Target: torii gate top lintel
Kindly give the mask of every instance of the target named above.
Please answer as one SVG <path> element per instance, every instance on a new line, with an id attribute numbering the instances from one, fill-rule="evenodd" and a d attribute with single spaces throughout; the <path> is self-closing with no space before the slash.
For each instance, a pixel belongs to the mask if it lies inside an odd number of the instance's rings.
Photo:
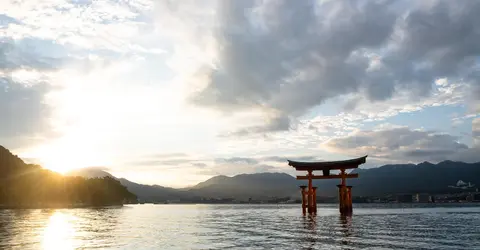
<path id="1" fill-rule="evenodd" d="M 353 159 L 337 161 L 310 162 L 306 162 L 294 161 L 288 160 L 288 165 L 292 166 L 298 171 L 332 170 L 349 169 L 358 168 L 358 166 L 366 162 L 367 155 L 365 156 Z"/>

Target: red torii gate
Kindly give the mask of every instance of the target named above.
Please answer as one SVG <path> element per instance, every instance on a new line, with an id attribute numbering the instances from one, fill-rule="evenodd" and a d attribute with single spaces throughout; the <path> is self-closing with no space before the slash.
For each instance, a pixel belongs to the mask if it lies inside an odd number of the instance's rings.
<path id="1" fill-rule="evenodd" d="M 357 178 L 359 174 L 347 174 L 345 169 L 351 169 L 358 168 L 359 165 L 365 163 L 367 156 L 364 156 L 359 158 L 340 161 L 314 162 L 306 162 L 292 161 L 288 160 L 288 164 L 293 167 L 298 171 L 307 171 L 307 176 L 297 176 L 296 180 L 308 180 L 308 186 L 300 186 L 302 195 L 302 211 L 304 215 L 308 211 L 309 214 L 316 214 L 317 210 L 316 199 L 316 191 L 317 187 L 313 187 L 312 182 L 313 179 L 341 179 L 341 183 L 337 186 L 339 189 L 339 209 L 341 214 L 348 214 L 352 213 L 352 203 L 351 190 L 352 186 L 346 186 L 346 178 Z M 340 170 L 340 173 L 331 175 L 330 170 Z M 323 175 L 313 175 L 313 171 L 322 171 Z"/>

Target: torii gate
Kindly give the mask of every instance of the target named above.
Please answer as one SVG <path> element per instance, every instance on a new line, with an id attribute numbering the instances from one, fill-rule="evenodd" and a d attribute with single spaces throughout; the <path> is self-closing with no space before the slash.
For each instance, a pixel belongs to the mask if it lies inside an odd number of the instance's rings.
<path id="1" fill-rule="evenodd" d="M 340 161 L 316 162 L 301 162 L 288 160 L 288 164 L 293 167 L 298 171 L 307 171 L 307 176 L 297 176 L 296 180 L 308 180 L 308 189 L 306 190 L 307 186 L 300 186 L 302 195 L 302 211 L 304 215 L 308 211 L 309 214 L 316 214 L 317 210 L 316 199 L 316 191 L 317 187 L 313 187 L 312 182 L 313 179 L 341 179 L 341 183 L 337 186 L 339 189 L 339 209 L 341 214 L 343 215 L 352 213 L 352 201 L 351 190 L 352 186 L 346 186 L 346 178 L 357 178 L 359 174 L 347 174 L 344 170 L 358 168 L 359 165 L 365 163 L 367 156 L 364 156 L 359 158 Z M 322 171 L 324 175 L 313 175 L 313 171 Z M 330 173 L 331 170 L 340 170 L 340 173 L 332 175 Z"/>

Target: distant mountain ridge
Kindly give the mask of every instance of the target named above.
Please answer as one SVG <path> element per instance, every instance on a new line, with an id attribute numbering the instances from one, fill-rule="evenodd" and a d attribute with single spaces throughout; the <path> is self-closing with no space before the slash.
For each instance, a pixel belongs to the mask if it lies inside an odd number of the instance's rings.
<path id="1" fill-rule="evenodd" d="M 480 163 L 468 163 L 449 161 L 444 161 L 437 164 L 426 162 L 415 164 L 400 164 L 386 165 L 376 168 L 364 169 L 360 168 L 352 171 L 359 174 L 359 178 L 346 180 L 348 184 L 353 186 L 353 196 L 378 196 L 390 194 L 413 193 L 437 193 L 458 191 L 453 188 L 459 181 L 473 185 L 480 186 Z M 299 185 L 306 185 L 306 181 L 298 181 L 292 176 L 285 173 L 258 173 L 254 174 L 242 174 L 230 177 L 222 175 L 215 176 L 192 187 L 179 189 L 175 189 L 156 185 L 143 185 L 122 178 L 118 179 L 129 190 L 141 199 L 149 201 L 159 201 L 180 199 L 207 198 L 232 198 L 240 200 L 257 199 L 263 200 L 273 197 L 286 197 L 299 198 Z M 318 187 L 318 195 L 323 196 L 336 196 L 338 191 L 336 186 L 340 180 L 335 179 L 331 180 L 315 180 L 314 185 Z M 103 170 L 105 175 L 109 174 Z"/>
<path id="2" fill-rule="evenodd" d="M 423 162 L 419 164 L 408 164 L 386 165 L 378 168 L 366 169 L 357 169 L 353 172 L 359 173 L 359 179 L 349 180 L 349 183 L 354 186 L 355 194 L 360 195 L 380 195 L 392 193 L 434 193 L 449 192 L 453 190 L 448 186 L 454 185 L 460 180 L 467 183 L 480 184 L 480 162 L 474 163 L 466 163 L 446 160 L 436 164 L 428 162 Z"/>
<path id="3" fill-rule="evenodd" d="M 297 180 L 293 177 L 285 173 L 258 173 L 256 174 L 242 174 L 231 177 L 223 176 L 216 176 L 195 186 L 190 188 L 188 191 L 197 196 L 203 196 L 225 198 L 234 198 L 244 200 L 251 198 L 254 199 L 265 199 L 273 197 L 278 197 L 276 198 L 292 196 L 298 190 Z"/>

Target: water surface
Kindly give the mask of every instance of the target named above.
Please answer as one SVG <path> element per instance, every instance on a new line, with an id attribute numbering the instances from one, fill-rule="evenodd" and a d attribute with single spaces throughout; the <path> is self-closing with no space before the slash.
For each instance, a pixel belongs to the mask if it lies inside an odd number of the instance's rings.
<path id="1" fill-rule="evenodd" d="M 90 249 L 94 248 L 111 249 L 280 249 L 477 249 L 480 244 L 480 206 L 416 207 L 408 207 L 397 205 L 357 205 L 354 209 L 354 215 L 350 217 L 341 217 L 335 205 L 323 205 L 319 207 L 319 214 L 315 217 L 301 216 L 300 205 L 155 205 L 144 204 L 112 208 L 86 209 L 52 209 L 0 210 L 0 249 Z"/>

